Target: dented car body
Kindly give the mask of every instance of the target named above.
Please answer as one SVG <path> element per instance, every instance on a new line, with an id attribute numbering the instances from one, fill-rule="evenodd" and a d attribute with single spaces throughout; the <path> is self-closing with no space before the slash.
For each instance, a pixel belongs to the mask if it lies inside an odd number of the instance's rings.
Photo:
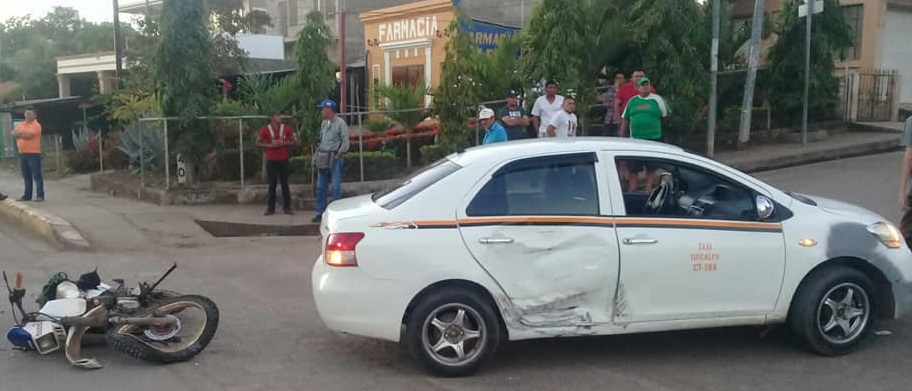
<path id="1" fill-rule="evenodd" d="M 469 374 L 493 355 L 500 341 L 566 336 L 601 335 L 747 325 L 788 324 L 817 353 L 828 355 L 848 353 L 868 334 L 873 320 L 898 318 L 912 308 L 912 253 L 895 228 L 882 217 L 861 208 L 836 201 L 785 192 L 727 166 L 665 144 L 618 138 L 582 138 L 566 140 L 527 140 L 479 147 L 450 155 L 385 192 L 336 201 L 330 205 L 321 224 L 323 249 L 312 269 L 314 299 L 321 318 L 334 331 L 405 343 L 413 355 L 437 374 Z M 627 179 L 627 172 L 656 173 L 652 188 L 640 190 Z"/>

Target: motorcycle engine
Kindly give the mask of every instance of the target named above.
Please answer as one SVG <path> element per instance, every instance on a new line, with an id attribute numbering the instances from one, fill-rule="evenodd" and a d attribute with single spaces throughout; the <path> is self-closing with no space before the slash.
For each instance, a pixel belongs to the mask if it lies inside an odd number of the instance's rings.
<path id="1" fill-rule="evenodd" d="M 118 297 L 116 300 L 116 308 L 119 312 L 126 313 L 131 313 L 138 309 L 140 305 L 139 301 L 135 298 L 131 297 Z"/>

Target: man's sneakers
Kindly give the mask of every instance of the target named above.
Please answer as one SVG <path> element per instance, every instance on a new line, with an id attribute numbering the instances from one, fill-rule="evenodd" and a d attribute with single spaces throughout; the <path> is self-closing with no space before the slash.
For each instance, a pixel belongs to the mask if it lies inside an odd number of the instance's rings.
<path id="1" fill-rule="evenodd" d="M 0 201 L 2 201 L 8 198 L 8 196 L 2 193 L 0 193 Z"/>

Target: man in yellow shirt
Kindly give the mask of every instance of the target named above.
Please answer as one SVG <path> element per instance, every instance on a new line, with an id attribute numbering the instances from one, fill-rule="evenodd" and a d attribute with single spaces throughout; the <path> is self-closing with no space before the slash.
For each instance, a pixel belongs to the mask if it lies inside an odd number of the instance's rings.
<path id="1" fill-rule="evenodd" d="M 25 109 L 25 115 L 26 121 L 18 124 L 12 134 L 13 138 L 17 139 L 17 146 L 20 157 L 20 165 L 25 185 L 25 189 L 23 195 L 18 201 L 31 201 L 33 193 L 33 182 L 36 188 L 37 194 L 36 201 L 40 202 L 44 200 L 45 195 L 41 164 L 41 139 L 42 129 L 40 124 L 37 120 L 35 110 L 30 106 Z"/>

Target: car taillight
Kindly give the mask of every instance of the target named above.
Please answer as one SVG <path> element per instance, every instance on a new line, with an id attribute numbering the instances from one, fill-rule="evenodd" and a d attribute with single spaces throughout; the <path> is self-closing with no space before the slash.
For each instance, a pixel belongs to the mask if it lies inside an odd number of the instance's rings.
<path id="1" fill-rule="evenodd" d="M 365 237 L 364 233 L 337 233 L 329 235 L 325 250 L 325 263 L 331 266 L 346 267 L 357 266 L 357 261 L 355 253 L 355 246 Z"/>

